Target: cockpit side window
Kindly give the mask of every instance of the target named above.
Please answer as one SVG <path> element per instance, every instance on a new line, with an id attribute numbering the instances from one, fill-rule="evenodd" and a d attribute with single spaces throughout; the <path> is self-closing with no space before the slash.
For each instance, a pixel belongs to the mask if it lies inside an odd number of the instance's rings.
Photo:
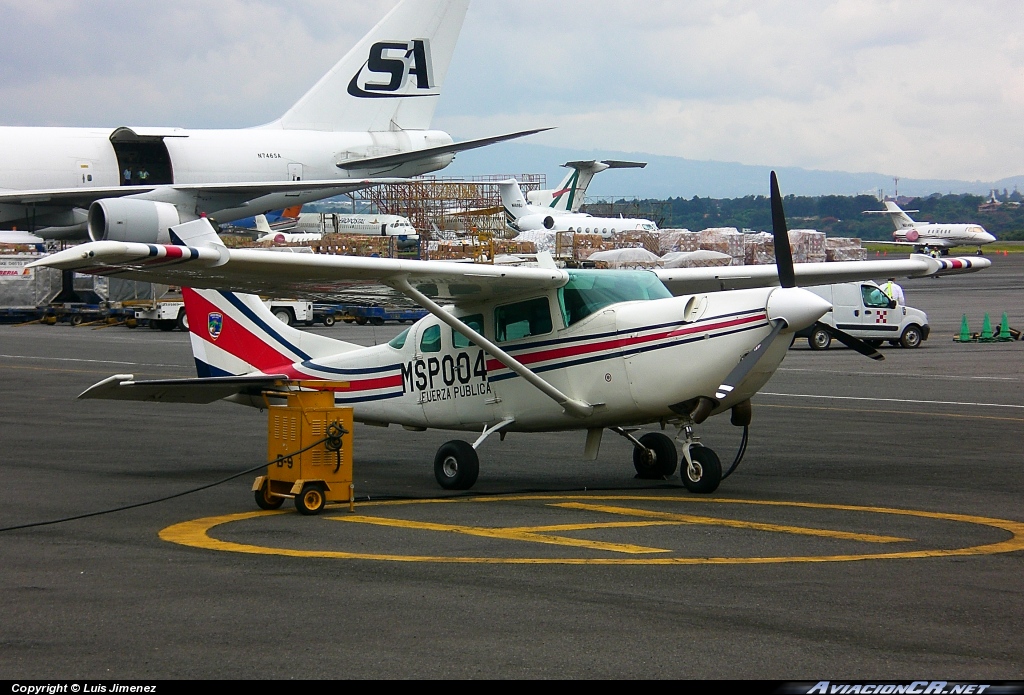
<path id="1" fill-rule="evenodd" d="M 576 270 L 569 272 L 570 279 L 567 284 L 558 290 L 558 298 L 566 327 L 572 325 L 609 305 L 621 302 L 669 298 L 673 296 L 654 274 L 646 271 Z"/>

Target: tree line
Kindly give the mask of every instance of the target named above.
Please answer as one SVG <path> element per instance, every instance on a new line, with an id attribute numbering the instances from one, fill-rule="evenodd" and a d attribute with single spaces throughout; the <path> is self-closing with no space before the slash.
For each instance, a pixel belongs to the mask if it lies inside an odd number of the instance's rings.
<path id="1" fill-rule="evenodd" d="M 638 213 L 645 212 L 663 228 L 685 228 L 695 231 L 713 227 L 733 227 L 768 232 L 771 228 L 770 202 L 767 197 L 759 195 L 732 199 L 692 198 L 670 198 L 666 200 L 641 200 L 634 204 Z M 836 237 L 856 237 L 872 240 L 892 239 L 893 225 L 887 216 L 861 214 L 866 210 L 881 210 L 884 206 L 872 195 L 845 196 L 829 195 L 815 197 L 790 195 L 785 197 L 784 204 L 790 228 L 814 229 Z M 1011 200 L 993 209 L 978 210 L 988 199 L 972 194 L 934 195 L 923 198 L 915 198 L 902 207 L 908 210 L 920 210 L 911 215 L 916 221 L 950 223 L 978 223 L 1001 240 L 1024 240 L 1024 205 L 1017 205 Z"/>

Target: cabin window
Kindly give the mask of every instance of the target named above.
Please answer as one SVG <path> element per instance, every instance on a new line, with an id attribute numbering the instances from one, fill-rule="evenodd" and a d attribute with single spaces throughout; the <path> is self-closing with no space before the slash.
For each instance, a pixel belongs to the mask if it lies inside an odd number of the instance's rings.
<path id="1" fill-rule="evenodd" d="M 388 343 L 389 346 L 395 349 L 402 349 L 406 343 L 410 329 L 407 328 Z"/>
<path id="2" fill-rule="evenodd" d="M 483 318 L 482 314 L 460 317 L 461 321 L 478 333 L 483 334 Z M 453 329 L 452 336 L 453 348 L 467 348 L 474 345 L 469 339 Z"/>
<path id="3" fill-rule="evenodd" d="M 423 331 L 420 342 L 420 351 L 424 353 L 435 353 L 441 351 L 441 330 L 439 325 L 435 324 L 428 327 Z"/>
<path id="4" fill-rule="evenodd" d="M 495 324 L 497 340 L 503 342 L 550 333 L 552 329 L 552 322 L 547 297 L 496 307 L 495 312 Z"/>
<path id="5" fill-rule="evenodd" d="M 571 270 L 569 274 L 569 280 L 557 293 L 565 325 L 570 326 L 605 307 L 620 302 L 671 298 L 671 294 L 655 274 L 647 271 L 583 270 Z"/>

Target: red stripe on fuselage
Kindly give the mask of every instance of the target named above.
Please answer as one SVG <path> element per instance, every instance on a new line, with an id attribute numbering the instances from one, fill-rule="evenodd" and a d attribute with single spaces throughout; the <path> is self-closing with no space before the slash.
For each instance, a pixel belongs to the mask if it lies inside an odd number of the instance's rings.
<path id="1" fill-rule="evenodd" d="M 766 314 L 762 313 L 754 316 L 731 319 L 710 324 L 693 326 L 641 336 L 616 338 L 599 342 L 575 345 L 536 352 L 517 357 L 520 362 L 525 365 L 589 354 L 614 349 L 620 349 L 665 339 L 737 326 L 766 320 Z M 491 359 L 487 363 L 487 371 L 494 371 L 506 367 L 500 361 Z"/>

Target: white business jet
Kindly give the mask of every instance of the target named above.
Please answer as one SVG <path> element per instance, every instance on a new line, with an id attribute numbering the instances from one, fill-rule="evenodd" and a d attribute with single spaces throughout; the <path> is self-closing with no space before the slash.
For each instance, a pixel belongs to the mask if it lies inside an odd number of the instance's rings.
<path id="1" fill-rule="evenodd" d="M 528 204 L 516 180 L 508 180 L 498 184 L 501 200 L 506 217 L 506 224 L 511 228 L 520 232 L 548 230 L 556 232 L 569 231 L 600 235 L 608 239 L 617 232 L 642 231 L 652 232 L 657 231 L 657 225 L 651 220 L 636 218 L 609 218 L 595 217 L 585 213 L 554 209 L 548 207 Z"/>
<path id="2" fill-rule="evenodd" d="M 449 134 L 429 127 L 470 0 L 405 0 L 396 6 L 286 113 L 272 123 L 252 128 L 225 130 L 142 127 L 92 128 L 32 127 L 0 127 L 0 229 L 23 229 L 49 239 L 91 238 L 168 244 L 167 228 L 204 216 L 227 222 L 364 188 L 371 178 L 414 176 L 446 167 L 458 152 L 525 135 L 527 132 L 455 143 Z"/>
<path id="3" fill-rule="evenodd" d="M 605 428 L 627 438 L 634 445 L 633 464 L 640 476 L 663 478 L 681 467 L 683 484 L 694 492 L 712 493 L 736 465 L 724 471 L 716 453 L 700 445 L 693 428 L 710 416 L 731 412 L 733 423 L 746 429 L 751 420 L 751 400 L 781 364 L 796 332 L 814 325 L 875 360 L 883 356 L 862 341 L 818 321 L 831 304 L 797 284 L 823 284 L 890 276 L 923 276 L 988 268 L 989 259 L 936 259 L 922 254 L 901 260 L 793 264 L 779 190 L 772 173 L 772 203 L 777 265 L 631 271 L 562 270 L 550 262 L 536 268 L 305 254 L 280 254 L 225 248 L 205 218 L 175 227 L 181 246 L 102 241 L 68 249 L 33 264 L 87 273 L 207 288 L 184 290 L 198 379 L 137 381 L 130 375 L 114 375 L 83 392 L 82 398 L 201 403 L 222 399 L 263 408 L 264 394 L 292 387 L 334 390 L 336 404 L 354 407 L 356 421 L 379 426 L 398 425 L 415 430 L 434 428 L 478 433 L 472 443 L 457 438 L 442 445 L 434 457 L 435 480 L 445 489 L 469 489 L 479 477 L 478 449 L 494 433 L 577 430 L 586 433 L 585 458 L 596 459 Z M 233 291 L 296 295 L 371 283 L 387 286 L 413 300 L 431 313 L 384 346 L 363 347 L 290 328 L 274 318 L 258 297 Z M 650 422 L 677 429 L 676 440 L 658 431 L 634 437 L 634 428 Z M 257 502 L 268 509 L 281 501 L 257 491 Z"/>
<path id="4" fill-rule="evenodd" d="M 996 241 L 995 237 L 978 224 L 948 224 L 921 222 L 914 221 L 907 212 L 920 212 L 916 210 L 904 211 L 894 201 L 884 201 L 885 211 L 864 210 L 864 214 L 888 215 L 895 226 L 895 230 L 891 244 L 911 246 L 919 253 L 927 253 L 931 252 L 946 255 L 949 249 L 956 246 L 978 246 L 977 254 L 982 255 L 981 246 Z"/>

